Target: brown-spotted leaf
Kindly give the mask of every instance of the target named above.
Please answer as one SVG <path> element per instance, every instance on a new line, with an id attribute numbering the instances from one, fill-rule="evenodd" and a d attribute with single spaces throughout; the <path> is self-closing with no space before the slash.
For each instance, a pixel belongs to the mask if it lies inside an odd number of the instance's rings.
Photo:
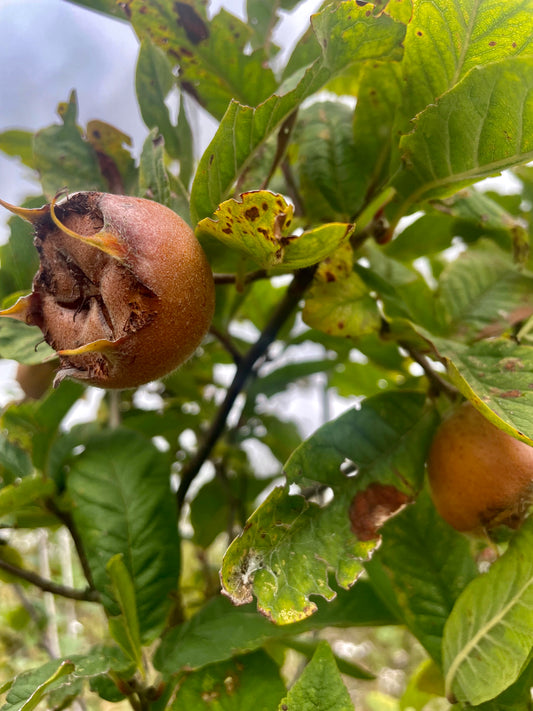
<path id="1" fill-rule="evenodd" d="M 214 219 L 205 218 L 198 223 L 197 233 L 211 236 L 251 258 L 264 268 L 298 269 L 315 264 L 332 252 L 349 237 L 353 230 L 353 225 L 338 223 L 330 223 L 297 235 L 289 233 L 293 217 L 293 207 L 280 195 L 264 190 L 241 193 L 240 200 L 230 199 L 220 204 L 214 214 Z"/>
<path id="2" fill-rule="evenodd" d="M 351 246 L 346 243 L 324 260 L 317 271 L 311 288 L 308 292 L 302 316 L 306 324 L 330 335 L 356 338 L 362 335 L 378 331 L 381 324 L 381 319 L 376 301 L 370 295 L 370 290 L 361 277 L 352 271 L 353 258 Z"/>

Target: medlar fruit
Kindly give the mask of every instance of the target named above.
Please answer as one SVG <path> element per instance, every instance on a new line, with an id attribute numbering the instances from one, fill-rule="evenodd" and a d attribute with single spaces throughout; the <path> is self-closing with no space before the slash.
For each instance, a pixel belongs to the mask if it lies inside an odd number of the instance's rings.
<path id="1" fill-rule="evenodd" d="M 74 378 L 88 384 L 106 388 L 132 388 L 166 375 L 190 357 L 200 343 L 210 324 L 214 308 L 214 282 L 206 257 L 191 228 L 172 210 L 151 200 L 96 192 L 79 192 L 56 205 L 56 199 L 43 207 L 33 210 L 17 208 L 0 200 L 0 204 L 33 223 L 35 230 L 34 243 L 40 255 L 40 266 L 33 280 L 33 291 L 0 314 L 40 327 L 46 342 L 58 353 L 60 364 L 54 382 L 55 386 L 65 378 Z"/>
<path id="2" fill-rule="evenodd" d="M 516 439 L 494 425 L 469 403 L 465 402 L 441 424 L 432 442 L 427 463 L 431 494 L 437 510 L 446 521 L 459 531 L 480 532 L 503 524 L 515 529 L 520 525 L 532 500 L 533 484 L 533 447 Z"/>

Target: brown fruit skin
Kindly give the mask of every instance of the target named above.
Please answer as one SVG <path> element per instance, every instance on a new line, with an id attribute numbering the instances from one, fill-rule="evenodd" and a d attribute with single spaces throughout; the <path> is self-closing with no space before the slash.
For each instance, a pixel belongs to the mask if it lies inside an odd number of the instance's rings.
<path id="1" fill-rule="evenodd" d="M 439 514 L 458 531 L 479 533 L 502 524 L 515 528 L 522 522 L 531 501 L 533 474 L 533 448 L 496 427 L 478 412 L 469 402 L 465 402 L 447 419 L 439 427 L 431 445 L 427 465 L 432 498 Z"/>
<path id="2" fill-rule="evenodd" d="M 64 229 L 60 229 L 47 212 L 35 220 L 35 245 L 40 255 L 40 267 L 33 281 L 33 290 L 25 305 L 24 320 L 40 327 L 47 342 L 59 353 L 60 366 L 54 385 L 66 377 L 99 387 L 119 389 L 132 388 L 162 377 L 175 369 L 192 355 L 208 330 L 214 312 L 214 285 L 212 273 L 206 257 L 191 228 L 172 210 L 151 200 L 112 194 L 89 192 L 76 194 L 54 207 L 54 212 Z M 102 231 L 109 237 L 114 251 L 113 255 L 79 238 L 96 236 Z M 61 353 L 82 348 L 88 344 L 96 344 L 85 353 Z"/>
<path id="3" fill-rule="evenodd" d="M 34 400 L 40 399 L 52 385 L 57 366 L 56 362 L 49 361 L 37 364 L 19 364 L 16 373 L 16 379 L 20 386 L 26 398 Z"/>

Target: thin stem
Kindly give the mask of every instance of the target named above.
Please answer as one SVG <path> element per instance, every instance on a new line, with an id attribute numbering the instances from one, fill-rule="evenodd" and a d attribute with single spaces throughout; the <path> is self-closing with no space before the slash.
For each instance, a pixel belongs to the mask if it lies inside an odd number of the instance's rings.
<path id="1" fill-rule="evenodd" d="M 234 273 L 217 273 L 213 274 L 214 283 L 218 285 L 233 284 L 238 283 L 247 284 L 258 280 L 270 278 L 268 272 L 264 269 L 260 269 L 249 273 L 240 278 Z"/>
<path id="2" fill-rule="evenodd" d="M 271 180 L 287 149 L 293 129 L 295 125 L 298 111 L 296 109 L 287 117 L 281 126 L 278 135 L 277 146 L 275 155 L 269 172 L 261 186 L 263 190 L 267 188 Z"/>
<path id="3" fill-rule="evenodd" d="M 275 339 L 280 329 L 296 307 L 300 299 L 311 282 L 315 271 L 314 267 L 298 271 L 273 315 L 258 339 L 241 359 L 234 377 L 219 408 L 196 453 L 182 472 L 181 480 L 177 493 L 177 500 L 178 512 L 181 511 L 188 489 L 199 472 L 203 464 L 209 457 L 213 449 L 224 430 L 228 416 L 238 396 L 244 387 L 253 370 L 254 366 Z"/>
<path id="4" fill-rule="evenodd" d="M 235 346 L 233 342 L 228 334 L 220 330 L 213 325 L 211 325 L 209 331 L 222 345 L 232 357 L 234 361 L 238 366 L 242 359 L 242 355 Z"/>
<path id="5" fill-rule="evenodd" d="M 281 168 L 287 187 L 289 195 L 294 204 L 294 212 L 297 217 L 304 215 L 304 208 L 303 201 L 301 196 L 290 164 L 288 160 L 284 159 L 281 163 Z"/>
<path id="6" fill-rule="evenodd" d="M 52 500 L 48 500 L 47 505 L 50 511 L 63 523 L 70 533 L 83 571 L 91 591 L 96 591 L 92 574 L 82 541 L 70 513 L 62 510 L 56 506 Z"/>
<path id="7" fill-rule="evenodd" d="M 406 351 L 414 362 L 418 363 L 422 368 L 430 384 L 432 391 L 436 394 L 443 392 L 450 400 L 455 401 L 459 395 L 458 390 L 452 385 L 434 371 L 428 358 L 409 343 L 401 341 L 397 344 Z"/>
<path id="8" fill-rule="evenodd" d="M 95 590 L 91 589 L 81 590 L 58 584 L 46 579 L 35 573 L 12 564 L 0 558 L 0 568 L 14 576 L 31 583 L 42 590 L 57 595 L 74 600 L 95 602 L 100 600 L 99 593 Z"/>

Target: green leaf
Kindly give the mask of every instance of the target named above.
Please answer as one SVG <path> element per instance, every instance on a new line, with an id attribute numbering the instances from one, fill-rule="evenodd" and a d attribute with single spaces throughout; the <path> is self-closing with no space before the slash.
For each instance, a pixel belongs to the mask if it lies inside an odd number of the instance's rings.
<path id="1" fill-rule="evenodd" d="M 297 154 L 296 168 L 299 176 L 299 193 L 305 205 L 305 214 L 322 221 L 350 221 L 365 197 L 361 188 L 359 178 L 361 167 L 354 149 L 352 130 L 352 120 L 353 110 L 343 104 L 331 101 L 315 103 L 299 112 L 293 139 L 296 144 L 295 150 Z"/>
<path id="2" fill-rule="evenodd" d="M 482 243 L 479 248 L 469 250 L 448 265 L 440 275 L 439 284 L 440 299 L 445 312 L 450 335 L 454 336 L 461 340 L 479 340 L 500 335 L 510 330 L 513 325 L 533 313 L 533 274 L 519 270 L 503 252 L 494 248 L 488 248 L 487 243 Z"/>
<path id="3" fill-rule="evenodd" d="M 82 442 L 85 451 L 71 457 L 67 482 L 67 490 L 73 502 L 73 517 L 86 551 L 96 587 L 102 594 L 104 606 L 111 616 L 120 613 L 116 600 L 109 594 L 108 562 L 117 554 L 121 554 L 134 583 L 141 638 L 143 644 L 151 641 L 161 632 L 171 605 L 171 595 L 177 586 L 180 553 L 175 506 L 170 490 L 170 472 L 168 458 L 136 432 L 123 429 L 99 433 Z"/>
<path id="4" fill-rule="evenodd" d="M 117 6 L 115 0 L 68 0 L 70 3 L 94 10 L 113 17 L 117 17 L 121 19 L 125 19 L 125 14 L 122 6 Z"/>
<path id="5" fill-rule="evenodd" d="M 413 14 L 406 33 L 404 58 L 402 64 L 404 87 L 403 130 L 408 130 L 408 121 L 436 99 L 457 84 L 470 70 L 511 56 L 530 52 L 532 40 L 528 25 L 533 9 L 532 0 L 521 0 L 515 3 L 503 3 L 493 0 L 479 2 L 475 0 L 449 0 L 439 3 L 422 0 L 413 5 Z"/>
<path id="6" fill-rule="evenodd" d="M 278 707 L 278 711 L 332 711 L 354 711 L 354 707 L 337 667 L 333 654 L 327 642 L 322 642 L 318 647 L 310 663 L 306 666 L 300 677 Z"/>
<path id="7" fill-rule="evenodd" d="M 171 0 L 158 0 L 145 6 L 134 3 L 129 6 L 131 23 L 140 38 L 150 37 L 153 43 L 163 49 L 172 61 L 179 64 L 179 79 L 183 89 L 192 94 L 198 102 L 217 118 L 222 116 L 230 100 L 235 99 L 249 105 L 255 105 L 265 99 L 274 91 L 276 84 L 272 71 L 264 66 L 266 57 L 262 51 L 249 53 L 244 50 L 253 33 L 245 23 L 223 9 L 209 22 L 202 4 L 176 3 Z"/>
<path id="8" fill-rule="evenodd" d="M 330 281 L 324 280 L 317 275 L 310 289 L 308 290 L 302 315 L 304 322 L 309 326 L 325 332 L 326 334 L 357 339 L 361 336 L 378 331 L 381 325 L 381 318 L 376 301 L 370 294 L 367 286 L 364 281 L 353 271 L 347 277 Z"/>
<path id="9" fill-rule="evenodd" d="M 76 401 L 84 392 L 83 386 L 73 381 L 67 381 L 60 388 L 50 391 L 45 397 L 38 401 L 17 403 L 12 403 L 3 410 L 1 421 L 3 426 L 10 434 L 10 438 L 19 442 L 27 451 L 31 453 L 32 461 L 36 469 L 46 472 L 48 455 L 54 443 L 62 420 Z"/>
<path id="10" fill-rule="evenodd" d="M 226 598 L 219 596 L 210 601 L 191 618 L 182 625 L 169 630 L 162 640 L 155 657 L 156 666 L 164 674 L 173 674 L 183 668 L 195 669 L 208 664 L 225 660 L 237 654 L 242 654 L 260 648 L 270 640 L 291 636 L 326 627 L 373 626 L 395 624 L 399 621 L 383 604 L 367 581 L 361 580 L 349 591 L 339 590 L 335 599 L 329 603 L 317 598 L 318 612 L 311 617 L 287 626 L 274 625 L 258 613 L 252 605 L 236 607 Z"/>
<path id="11" fill-rule="evenodd" d="M 19 482 L 8 485 L 0 489 L 0 517 L 14 513 L 19 509 L 37 501 L 41 501 L 55 492 L 55 486 L 53 482 L 39 477 L 26 477 Z"/>
<path id="12" fill-rule="evenodd" d="M 268 269 L 275 267 L 286 269 L 297 269 L 312 265 L 320 261 L 333 251 L 348 238 L 353 230 L 353 225 L 333 223 L 305 232 L 299 236 L 287 234 L 292 222 L 293 209 L 282 196 L 265 190 L 243 193 L 238 200 L 230 199 L 221 204 L 215 212 L 214 219 L 206 218 L 198 224 L 197 231 L 214 237 L 230 247 L 240 250 L 247 256 L 253 259 L 262 267 Z"/>
<path id="13" fill-rule="evenodd" d="M 533 393 L 530 385 L 533 377 L 533 346 L 518 346 L 515 342 L 503 339 L 496 339 L 477 343 L 467 348 L 460 344 L 447 341 L 435 340 L 438 352 L 445 358 L 451 380 L 459 389 L 489 420 L 516 438 L 533 445 L 533 427 L 531 415 L 533 404 Z"/>
<path id="14" fill-rule="evenodd" d="M 328 567 L 335 570 L 338 583 L 343 587 L 351 586 L 363 570 L 361 561 L 368 558 L 376 542 L 359 542 L 350 529 L 349 510 L 350 498 L 343 492 L 336 495 L 333 502 L 323 508 L 298 496 L 289 496 L 287 490 L 280 487 L 275 489 L 249 520 L 244 531 L 239 538 L 235 539 L 225 554 L 221 575 L 223 589 L 236 605 L 252 601 L 252 593 L 256 595 L 258 608 L 263 614 L 278 624 L 289 624 L 306 618 L 317 610 L 316 602 L 310 600 L 310 595 L 319 595 L 330 601 L 336 596 L 328 581 Z"/>
<path id="15" fill-rule="evenodd" d="M 378 192 L 390 177 L 392 155 L 393 149 L 397 150 L 395 141 L 394 122 L 398 106 L 401 104 L 404 88 L 399 63 L 390 61 L 382 63 L 370 62 L 364 66 L 361 76 L 353 124 L 353 145 L 354 157 L 357 168 L 357 176 L 352 189 L 360 197 L 354 205 L 359 210 L 363 205 L 367 205 L 372 196 Z"/>
<path id="16" fill-rule="evenodd" d="M 208 666 L 197 672 L 190 673 L 181 680 L 176 696 L 169 708 L 175 711 L 186 709 L 190 711 L 276 711 L 279 700 L 286 690 L 277 665 L 264 651 L 258 651 L 251 654 L 214 665 Z"/>
<path id="17" fill-rule="evenodd" d="M 80 190 L 96 190 L 105 191 L 107 186 L 101 173 L 96 153 L 92 146 L 83 137 L 80 129 L 76 123 L 78 110 L 76 93 L 72 91 L 68 103 L 59 105 L 58 111 L 63 121 L 63 125 L 54 125 L 35 133 L 34 148 L 35 167 L 39 171 L 44 193 L 48 198 L 52 198 L 58 191 L 65 187 L 72 192 Z"/>
<path id="18" fill-rule="evenodd" d="M 533 644 L 533 568 L 530 553 L 533 542 L 533 520 L 529 518 L 512 540 L 506 553 L 494 563 L 488 572 L 472 581 L 459 598 L 446 624 L 443 645 L 443 657 L 447 696 L 474 704 L 479 704 L 495 697 L 513 683 L 528 660 Z"/>
<path id="19" fill-rule="evenodd" d="M 4 318 L 0 324 L 0 357 L 29 365 L 42 363 L 50 359 L 56 355 L 53 349 L 43 342 L 42 332 L 36 327 L 30 327 L 24 323 L 8 318 Z"/>
<path id="20" fill-rule="evenodd" d="M 528 99 L 533 86 L 533 57 L 516 57 L 485 66 L 475 67 L 453 88 L 417 116 L 413 131 L 401 139 L 400 146 L 405 167 L 394 182 L 404 201 L 399 214 L 404 214 L 407 207 L 429 198 L 444 197 L 471 183 L 533 159 L 533 107 Z"/>
<path id="21" fill-rule="evenodd" d="M 143 660 L 139 624 L 137 613 L 135 590 L 130 574 L 123 561 L 123 554 L 117 554 L 110 559 L 106 566 L 107 572 L 111 580 L 114 599 L 117 601 L 121 612 L 120 616 L 110 617 L 109 622 L 110 632 L 128 658 L 132 660 L 140 671 L 143 667 Z"/>
<path id="22" fill-rule="evenodd" d="M 166 151 L 172 158 L 179 159 L 180 155 L 180 146 L 175 126 L 171 122 L 168 108 L 165 103 L 166 98 L 175 84 L 176 80 L 172 72 L 172 68 L 165 52 L 147 37 L 141 43 L 136 72 L 136 92 L 142 117 L 148 129 L 157 129 L 164 138 Z"/>
<path id="23" fill-rule="evenodd" d="M 6 698 L 6 702 L 2 707 L 2 711 L 32 711 L 47 693 L 70 685 L 77 679 L 91 678 L 105 673 L 111 669 L 123 669 L 124 663 L 116 648 L 95 648 L 86 655 L 73 655 L 64 660 L 52 660 L 37 668 L 24 672 L 16 677 Z"/>
<path id="24" fill-rule="evenodd" d="M 10 236 L 8 242 L 0 247 L 0 298 L 4 298 L 14 292 L 27 292 L 31 290 L 33 277 L 39 266 L 39 257 L 33 243 L 33 228 L 28 222 L 15 216 L 9 220 Z M 45 198 L 29 198 L 23 202 L 22 207 L 27 208 L 41 207 Z"/>
<path id="25" fill-rule="evenodd" d="M 19 157 L 23 164 L 34 169 L 33 150 L 33 133 L 17 129 L 12 129 L 0 132 L 0 150 L 8 155 Z"/>
<path id="26" fill-rule="evenodd" d="M 13 479 L 29 477 L 33 471 L 31 459 L 28 452 L 9 440 L 3 433 L 0 437 L 0 464 L 2 468 L 1 480 L 6 484 L 6 479 L 11 483 Z"/>
<path id="27" fill-rule="evenodd" d="M 376 557 L 380 559 L 389 572 L 398 603 L 402 612 L 406 625 L 436 661 L 441 663 L 441 649 L 444 625 L 458 596 L 464 588 L 477 574 L 476 566 L 471 554 L 469 541 L 449 526 L 436 512 L 428 493 L 424 491 L 418 498 L 416 503 L 386 524 L 383 530 L 383 543 Z"/>
<path id="28" fill-rule="evenodd" d="M 129 136 L 113 126 L 105 122 L 97 120 L 88 121 L 86 132 L 87 140 L 95 150 L 98 158 L 101 173 L 107 184 L 107 191 L 120 194 L 134 192 L 137 179 L 137 170 L 131 152 L 124 146 L 131 146 L 132 141 Z"/>
<path id="29" fill-rule="evenodd" d="M 143 144 L 139 168 L 139 179 L 138 196 L 148 198 L 170 207 L 171 197 L 170 184 L 164 162 L 164 142 L 162 136 L 158 133 L 156 129 L 153 129 Z"/>
<path id="30" fill-rule="evenodd" d="M 437 414 L 425 405 L 425 395 L 421 393 L 395 391 L 377 395 L 363 401 L 360 408 L 350 410 L 320 428 L 296 450 L 286 464 L 285 469 L 289 482 L 307 486 L 312 480 L 332 487 L 345 486 L 349 478 L 342 471 L 341 467 L 347 459 L 356 468 L 357 474 L 352 480 L 358 489 L 376 482 L 393 485 L 410 497 L 419 490 L 423 480 L 425 456 L 437 423 Z"/>
<path id="31" fill-rule="evenodd" d="M 210 215 L 227 196 L 233 184 L 253 158 L 255 153 L 304 99 L 317 91 L 335 74 L 366 60 L 391 57 L 398 58 L 401 54 L 401 43 L 405 28 L 384 15 L 377 18 L 370 15 L 353 0 L 334 5 L 313 17 L 313 26 L 325 54 L 324 58 L 319 58 L 290 89 L 278 92 L 255 108 L 232 101 L 222 119 L 216 134 L 201 159 L 191 193 L 191 212 L 193 224 L 199 220 Z"/>
<path id="32" fill-rule="evenodd" d="M 33 711 L 51 688 L 57 686 L 57 682 L 74 671 L 75 665 L 69 661 L 53 661 L 36 671 L 40 673 L 31 672 L 27 672 L 24 680 L 25 684 L 17 684 L 18 679 L 12 687 L 8 695 L 6 704 L 2 707 L 4 711 Z"/>

